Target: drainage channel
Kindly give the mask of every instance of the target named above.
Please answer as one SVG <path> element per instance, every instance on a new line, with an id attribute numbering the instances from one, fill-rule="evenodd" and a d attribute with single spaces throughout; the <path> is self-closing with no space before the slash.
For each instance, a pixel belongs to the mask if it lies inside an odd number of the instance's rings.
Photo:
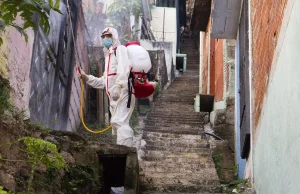
<path id="1" fill-rule="evenodd" d="M 122 194 L 124 193 L 125 173 L 126 164 L 127 154 L 109 154 L 107 155 L 99 155 L 99 161 L 103 168 L 102 180 L 104 185 L 102 187 L 102 194 Z"/>

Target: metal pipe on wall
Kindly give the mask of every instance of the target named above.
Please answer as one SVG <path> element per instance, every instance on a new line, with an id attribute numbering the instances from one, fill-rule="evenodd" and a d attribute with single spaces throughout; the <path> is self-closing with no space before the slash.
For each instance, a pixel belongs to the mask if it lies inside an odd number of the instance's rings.
<path id="1" fill-rule="evenodd" d="M 200 45 L 199 50 L 200 48 L 199 52 L 200 54 L 199 61 L 200 59 L 199 63 L 200 61 L 199 66 L 199 92 L 201 95 L 202 91 L 202 74 L 203 58 L 203 51 L 204 45 L 203 45 L 205 33 L 200 31 Z"/>
<path id="2" fill-rule="evenodd" d="M 208 75 L 207 73 L 208 78 L 207 81 L 208 79 L 207 84 L 207 89 L 206 93 L 209 94 L 210 94 L 210 86 L 211 78 L 210 73 L 211 69 L 210 62 L 210 42 L 211 38 L 210 37 L 210 33 L 208 33 L 208 37 L 206 41 L 208 41 L 207 48 L 208 53 L 207 57 L 208 55 L 208 61 L 207 59 L 208 63 Z"/>
<path id="3" fill-rule="evenodd" d="M 165 26 L 165 7 L 164 10 L 163 21 L 163 43 L 165 39 L 165 35 L 164 34 L 165 34 L 164 30 Z"/>

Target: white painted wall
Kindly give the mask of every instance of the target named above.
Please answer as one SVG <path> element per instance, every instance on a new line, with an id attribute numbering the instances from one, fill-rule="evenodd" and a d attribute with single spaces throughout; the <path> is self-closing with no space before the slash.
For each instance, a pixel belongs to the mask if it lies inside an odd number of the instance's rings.
<path id="1" fill-rule="evenodd" d="M 151 8 L 152 18 L 151 25 L 153 33 L 156 39 L 156 41 L 160 41 L 171 42 L 173 43 L 173 54 L 172 52 L 174 64 L 176 63 L 176 52 L 177 32 L 177 25 L 176 8 L 169 8 L 152 6 Z M 164 9 L 165 11 L 165 22 L 164 19 Z M 163 38 L 163 30 L 164 32 L 164 41 Z"/>
<path id="2" fill-rule="evenodd" d="M 145 39 L 141 39 L 140 42 L 141 46 L 147 50 L 153 50 L 154 48 L 153 49 L 153 45 L 152 41 L 150 41 Z"/>
<path id="3" fill-rule="evenodd" d="M 271 73 L 260 120 L 257 128 L 258 134 L 254 147 L 253 159 L 254 169 L 254 184 L 257 194 L 298 194 L 300 190 L 299 178 L 300 180 L 300 118 L 300 106 L 299 102 L 300 96 L 300 67 L 299 63 L 300 51 L 300 41 L 299 37 L 300 31 L 300 1 L 290 0 L 286 9 L 282 27 L 275 54 Z M 290 18 L 286 16 L 290 14 Z"/>

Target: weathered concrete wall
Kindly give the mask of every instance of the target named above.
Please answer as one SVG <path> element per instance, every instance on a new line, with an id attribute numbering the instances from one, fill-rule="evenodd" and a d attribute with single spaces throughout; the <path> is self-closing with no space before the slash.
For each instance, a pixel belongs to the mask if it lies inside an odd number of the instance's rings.
<path id="1" fill-rule="evenodd" d="M 283 27 L 280 32 L 277 46 L 273 61 L 269 83 L 265 94 L 265 98 L 260 116 L 258 125 L 256 129 L 259 132 L 257 138 L 254 148 L 253 158 L 254 162 L 254 185 L 258 194 L 270 194 L 279 193 L 292 194 L 299 193 L 300 187 L 299 183 L 300 167 L 300 140 L 299 142 L 300 132 L 299 128 L 300 124 L 299 116 L 300 112 L 299 108 L 300 84 L 299 74 L 300 75 L 299 59 L 300 41 L 299 43 L 300 25 L 300 1 L 290 0 L 287 5 L 283 22 Z M 290 13 L 290 18 L 287 17 Z M 280 18 L 281 14 L 278 17 Z"/>
<path id="2" fill-rule="evenodd" d="M 174 69 L 173 52 L 173 43 L 171 42 L 153 42 L 146 40 L 141 40 L 140 42 L 143 47 L 147 50 L 152 51 L 160 50 L 164 50 L 165 56 L 165 60 L 167 71 L 168 80 L 171 81 L 172 81 L 175 75 L 174 76 L 174 72 L 172 72 L 172 69 Z"/>
<path id="3" fill-rule="evenodd" d="M 275 49 L 277 43 L 279 32 L 284 14 L 284 10 L 288 0 L 278 1 L 280 0 L 252 0 L 251 3 L 251 13 L 253 13 L 251 18 L 252 28 L 252 35 L 253 59 L 252 63 L 253 75 L 253 97 L 254 101 L 253 112 L 254 124 L 257 125 L 261 112 L 264 96 L 268 83 L 269 76 Z"/>
<path id="4" fill-rule="evenodd" d="M 172 77 L 175 75 L 172 75 L 172 67 L 174 68 L 176 61 L 173 61 L 173 43 L 171 42 L 153 42 L 154 51 L 155 50 L 164 50 L 165 60 L 165 64 L 166 64 L 168 80 L 172 80 Z"/>
<path id="5" fill-rule="evenodd" d="M 235 128 L 234 130 L 235 124 L 235 99 L 233 98 L 227 98 L 226 101 L 226 108 L 222 109 L 218 109 L 211 112 L 210 115 L 210 121 L 212 125 L 212 130 L 213 130 L 215 134 L 228 141 L 229 144 L 233 151 L 234 149 L 235 151 L 235 138 L 234 133 L 235 135 Z"/>
<path id="6" fill-rule="evenodd" d="M 152 80 L 157 79 L 160 87 L 162 89 L 164 89 L 168 82 L 167 70 L 165 62 L 165 55 L 163 50 L 159 50 L 155 51 L 148 51 L 151 59 L 152 67 L 149 72 L 150 74 L 150 78 L 148 79 Z"/>
<path id="7" fill-rule="evenodd" d="M 34 34 L 32 30 L 27 30 L 28 38 L 28 43 L 25 42 L 25 40 L 15 28 L 9 28 L 6 35 L 2 37 L 4 42 L 1 48 L 0 61 L 0 72 L 1 76 L 5 77 L 10 81 L 11 91 L 11 98 L 16 107 L 22 110 L 25 110 L 26 116 L 29 116 L 28 106 L 29 102 L 31 81 L 30 83 L 29 75 L 31 62 L 33 42 L 34 38 Z M 17 23 L 21 23 L 21 19 L 17 17 Z"/>
<path id="8" fill-rule="evenodd" d="M 145 48 L 147 50 L 153 50 L 153 42 L 149 40 L 143 39 L 141 39 L 140 42 L 141 46 Z"/>
<path id="9" fill-rule="evenodd" d="M 226 40 L 225 44 L 226 48 L 225 58 L 227 67 L 227 81 L 226 92 L 226 96 L 235 96 L 235 79 L 236 81 L 235 74 L 235 68 L 236 64 L 235 59 L 235 49 L 236 45 L 235 40 Z"/>

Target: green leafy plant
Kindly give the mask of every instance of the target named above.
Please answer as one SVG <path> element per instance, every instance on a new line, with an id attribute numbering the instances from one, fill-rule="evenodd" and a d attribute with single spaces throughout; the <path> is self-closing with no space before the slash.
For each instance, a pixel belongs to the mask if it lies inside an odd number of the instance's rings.
<path id="1" fill-rule="evenodd" d="M 65 168 L 66 164 L 62 156 L 58 151 L 56 145 L 50 142 L 35 138 L 31 137 L 24 137 L 19 139 L 15 142 L 10 145 L 17 147 L 16 148 L 19 150 L 26 153 L 27 155 L 28 160 L 24 161 L 29 163 L 31 167 L 29 181 L 28 179 L 27 193 L 30 193 L 32 189 L 32 184 L 36 168 L 40 165 L 44 165 L 48 168 L 52 168 L 56 169 Z M 0 160 L 4 161 L 13 162 L 25 162 L 22 160 L 16 160 L 4 159 L 0 154 Z M 24 143 L 26 147 L 26 150 L 21 149 L 19 145 L 17 144 L 22 144 L 20 143 Z"/>
<path id="2" fill-rule="evenodd" d="M 37 22 L 40 27 L 44 30 L 45 34 L 49 35 L 50 29 L 50 23 L 49 19 L 50 11 L 53 10 L 57 12 L 61 13 L 59 9 L 60 4 L 60 0 L 51 0 L 47 1 L 43 0 L 0 0 L 0 31 L 4 32 L 7 27 L 11 26 L 18 30 L 25 38 L 26 42 L 28 41 L 28 37 L 25 30 L 30 27 L 37 31 L 38 27 L 33 20 L 34 13 L 37 17 Z M 15 22 L 16 18 L 19 14 L 24 21 L 23 25 L 20 25 Z M 0 37 L 0 46 L 3 42 L 2 36 Z"/>
<path id="3" fill-rule="evenodd" d="M 156 99 L 158 97 L 161 92 L 161 88 L 159 84 L 156 85 L 158 86 L 156 86 L 154 91 L 153 98 Z"/>
<path id="4" fill-rule="evenodd" d="M 31 132 L 41 132 L 46 134 L 50 134 L 51 130 L 52 129 L 43 126 L 42 124 L 38 123 L 34 123 L 30 121 L 25 121 L 24 123 L 27 130 L 29 130 Z"/>
<path id="5" fill-rule="evenodd" d="M 213 153 L 213 158 L 215 165 L 216 170 L 219 177 L 221 176 L 222 171 L 221 160 L 222 154 L 220 153 L 215 153 L 214 155 Z"/>
<path id="6" fill-rule="evenodd" d="M 12 104 L 10 103 L 9 96 L 9 88 L 10 90 L 9 82 L 8 80 L 3 78 L 0 75 L 0 119 L 3 115 L 3 113 L 4 111 L 12 108 Z"/>
<path id="7" fill-rule="evenodd" d="M 141 30 L 136 27 L 139 24 L 136 24 L 131 30 L 130 25 L 130 16 L 134 16 L 135 18 L 135 22 L 138 23 L 139 20 L 138 20 L 141 13 L 141 4 L 140 0 L 131 0 L 127 1 L 123 0 L 114 0 L 114 1 L 108 8 L 107 14 L 108 18 L 108 23 L 114 27 L 118 30 L 120 34 L 121 40 L 124 43 L 130 40 L 137 40 L 137 33 Z"/>
<path id="8" fill-rule="evenodd" d="M 75 166 L 70 166 L 66 172 L 65 171 L 65 176 L 62 182 L 62 193 L 82 194 L 85 193 L 99 193 L 101 189 L 102 185 L 99 179 L 100 179 L 99 174 L 99 170 L 100 169 L 95 166 L 85 165 L 79 165 Z"/>
<path id="9" fill-rule="evenodd" d="M 137 127 L 139 123 L 137 122 L 139 122 L 138 117 L 138 113 L 135 107 L 132 114 L 132 115 L 129 122 L 130 126 L 133 128 Z"/>
<path id="10" fill-rule="evenodd" d="M 10 192 L 6 192 L 8 191 L 3 190 L 3 188 L 4 187 L 0 186 L 0 194 L 13 194 Z"/>
<path id="11" fill-rule="evenodd" d="M 246 190 L 251 191 L 252 186 L 250 180 L 248 179 L 237 179 L 239 180 L 235 180 L 229 183 L 226 188 L 226 194 L 234 194 L 238 193 L 241 194 L 246 193 L 250 193 L 245 191 L 248 191 Z"/>

